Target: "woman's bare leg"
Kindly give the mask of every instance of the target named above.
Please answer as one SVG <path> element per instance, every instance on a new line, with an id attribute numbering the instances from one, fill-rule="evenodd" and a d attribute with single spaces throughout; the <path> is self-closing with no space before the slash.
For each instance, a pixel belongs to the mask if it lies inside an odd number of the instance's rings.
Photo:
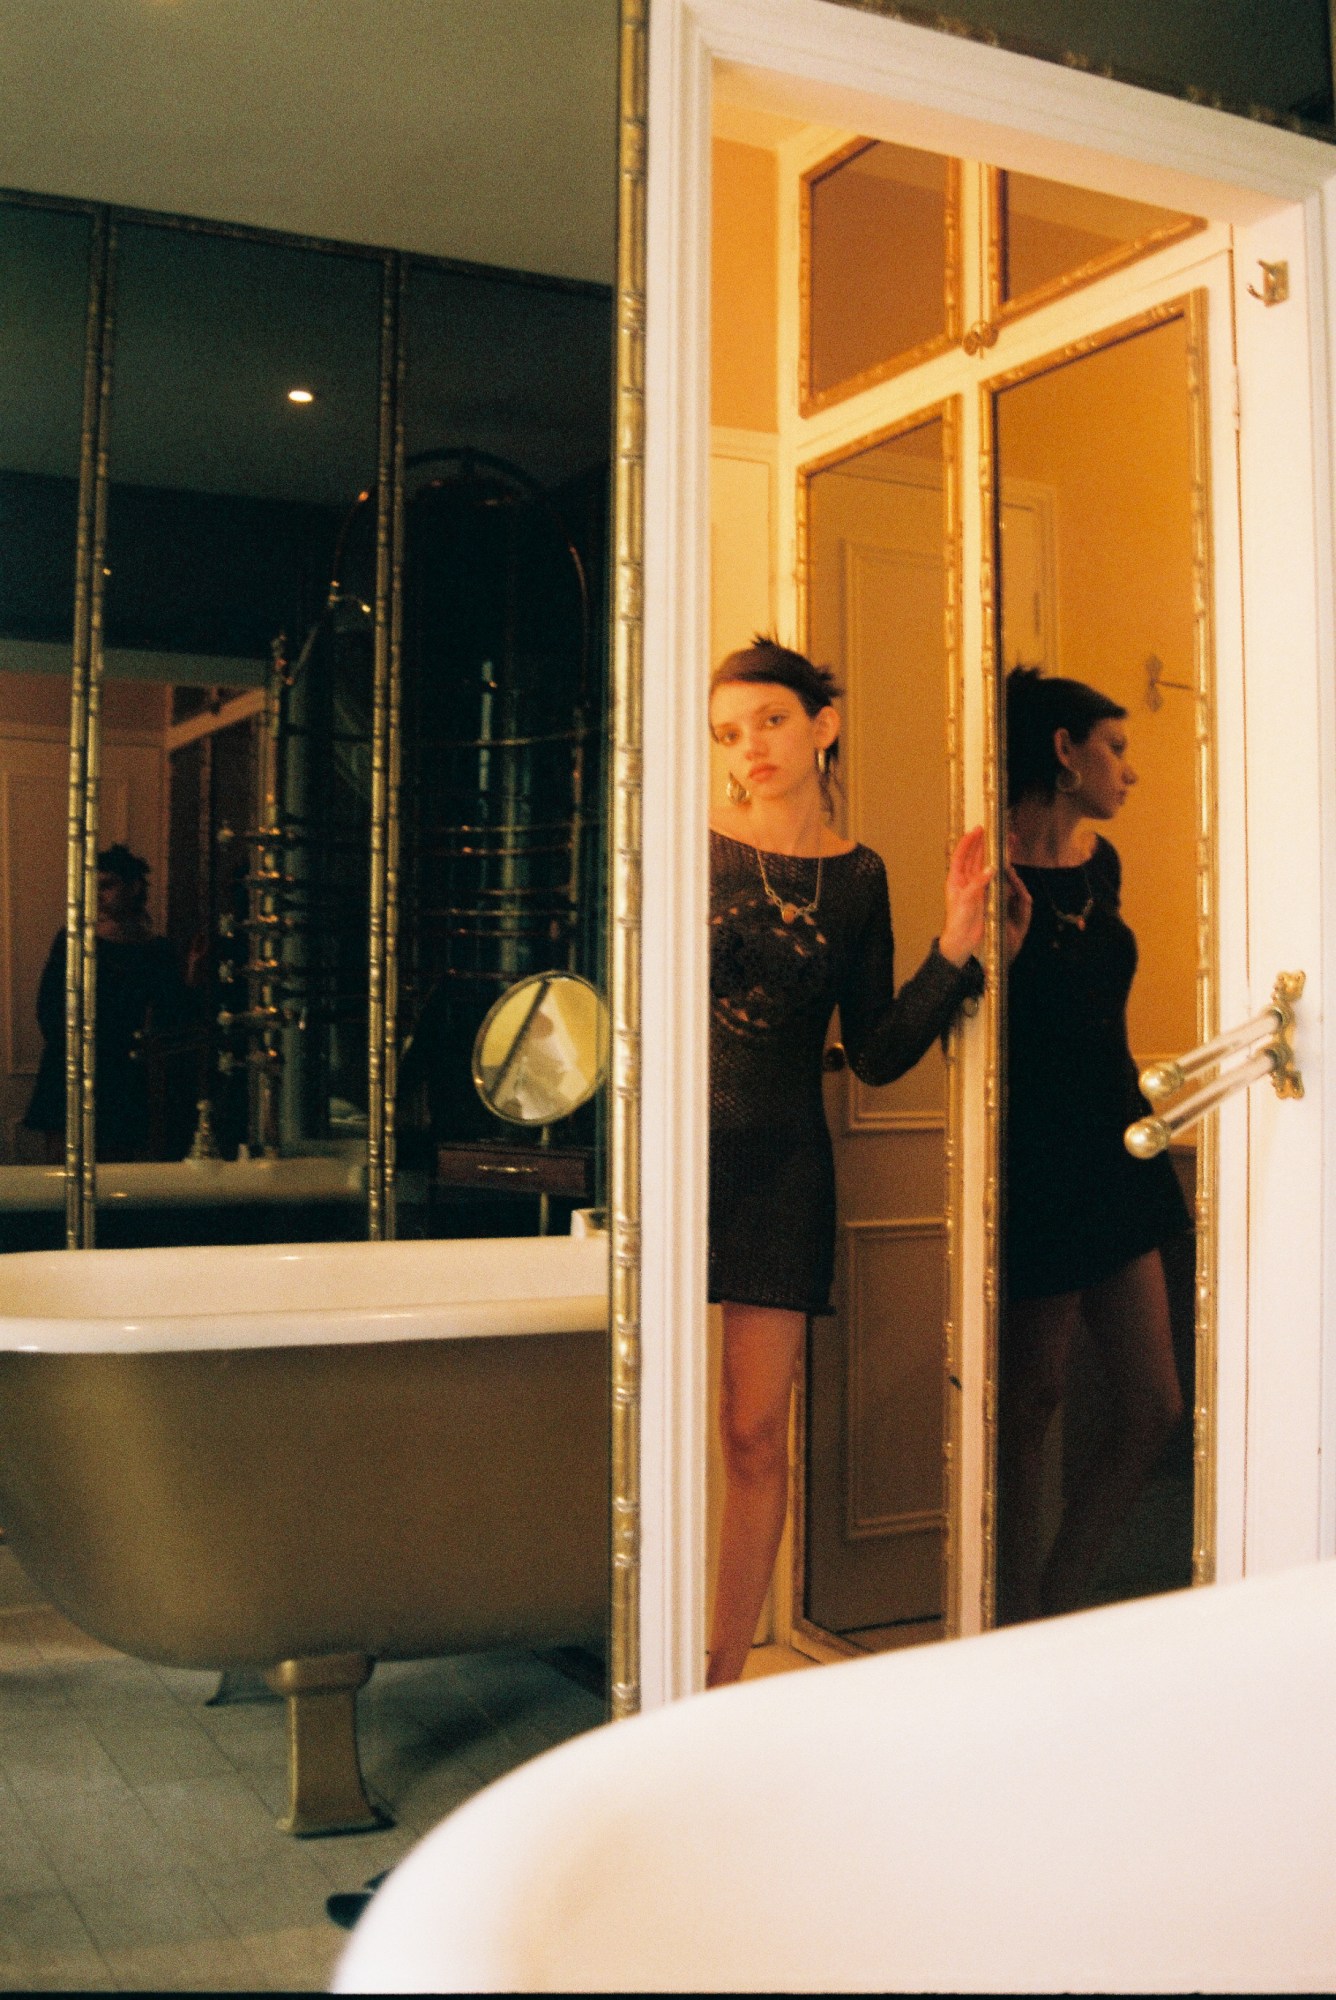
<path id="1" fill-rule="evenodd" d="M 1107 1366 L 1111 1395 L 1110 1421 L 1107 1431 L 1070 1498 L 1041 1582 L 1041 1607 L 1049 1614 L 1078 1608 L 1114 1529 L 1124 1520 L 1183 1412 L 1183 1399 L 1174 1359 L 1168 1302 L 1161 1256 L 1157 1249 L 1143 1255 L 1082 1295 L 1084 1318 Z"/>
<path id="2" fill-rule="evenodd" d="M 737 1681 L 745 1664 L 774 1566 L 787 1508 L 789 1408 L 793 1381 L 807 1323 L 802 1313 L 734 1304 L 723 1305 L 722 1389 L 720 1423 L 726 1482 L 707 1686 Z"/>
<path id="3" fill-rule="evenodd" d="M 1044 1443 L 1053 1417 L 1064 1397 L 1071 1347 L 1080 1317 L 1080 1295 L 1072 1293 L 1011 1303 L 1006 1312 L 999 1394 L 996 1539 L 997 1555 L 997 1623 L 1012 1624 L 1040 1617 L 1040 1541 Z"/>

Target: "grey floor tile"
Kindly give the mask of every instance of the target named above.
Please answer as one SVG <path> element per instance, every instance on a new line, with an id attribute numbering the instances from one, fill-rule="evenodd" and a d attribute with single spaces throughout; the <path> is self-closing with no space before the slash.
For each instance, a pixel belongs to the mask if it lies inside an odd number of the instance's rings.
<path id="1" fill-rule="evenodd" d="M 327 1991 L 338 1958 L 346 1943 L 346 1935 L 326 1920 L 319 1924 L 247 1939 L 245 1943 L 256 1968 L 257 1985 L 279 1991 Z"/>
<path id="2" fill-rule="evenodd" d="M 0 1966 L 0 1990 L 30 1992 L 89 1992 L 118 1990 L 114 1977 L 101 1954 L 90 1951 L 45 1955 L 21 1967 Z"/>
<path id="3" fill-rule="evenodd" d="M 228 1776 L 234 1768 L 208 1733 L 177 1714 L 164 1717 L 155 1712 L 143 1717 L 100 1710 L 91 1716 L 89 1725 L 125 1780 L 133 1786 L 165 1781 Z"/>
<path id="4" fill-rule="evenodd" d="M 174 1842 L 128 1787 L 118 1779 L 115 1786 L 81 1787 L 74 1785 L 26 1797 L 22 1802 L 33 1831 L 65 1886 L 114 1877 L 164 1873 L 180 1863 Z"/>
<path id="5" fill-rule="evenodd" d="M 285 1719 L 281 1708 L 243 1705 L 202 1710 L 198 1725 L 233 1767 L 240 1770 L 285 1768 L 287 1753 Z"/>
<path id="6" fill-rule="evenodd" d="M 0 1969 L 31 1968 L 35 1962 L 54 1957 L 89 1953 L 97 1949 L 71 1898 L 62 1891 L 0 1897 Z"/>
<path id="7" fill-rule="evenodd" d="M 302 1843 L 303 1851 L 321 1874 L 328 1892 L 335 1890 L 359 1889 L 372 1877 L 396 1865 L 417 1841 L 419 1833 L 416 1828 L 401 1822 L 396 1827 L 369 1834 L 310 1840 Z"/>
<path id="8" fill-rule="evenodd" d="M 253 1991 L 260 1987 L 260 1970 L 248 1945 L 242 1940 L 229 1938 L 115 1949 L 105 1955 L 118 1989 L 141 1992 L 162 1991 Z"/>
<path id="9" fill-rule="evenodd" d="M 59 1892 L 62 1885 L 30 1822 L 6 1790 L 0 1797 L 0 1897 Z"/>
<path id="10" fill-rule="evenodd" d="M 215 1939 L 231 1936 L 230 1928 L 193 1872 L 178 1869 L 159 1875 L 119 1875 L 112 1879 L 72 1887 L 70 1895 L 95 1945 L 105 1954 L 113 1950 Z"/>
<path id="11" fill-rule="evenodd" d="M 17 1795 L 25 1801 L 30 1793 L 72 1786 L 115 1785 L 121 1777 L 104 1747 L 82 1718 L 68 1709 L 59 1713 L 32 1715 L 23 1727 L 0 1727 L 0 1765 Z"/>
<path id="12" fill-rule="evenodd" d="M 166 1692 L 181 1704 L 193 1707 L 204 1707 L 217 1686 L 219 1676 L 213 1672 L 155 1664 L 152 1670 Z"/>
<path id="13" fill-rule="evenodd" d="M 124 1655 L 77 1627 L 52 1606 L 33 1607 L 24 1614 L 26 1629 L 31 1642 L 51 1661 L 98 1658 L 112 1660 L 122 1659 Z"/>
<path id="14" fill-rule="evenodd" d="M 285 1840 L 275 1834 L 272 1852 L 261 1862 L 245 1868 L 221 1867 L 200 1877 L 206 1892 L 233 1936 L 242 1936 L 310 1926 L 322 1920 L 330 1885 L 307 1850 L 316 1843 Z"/>
<path id="15" fill-rule="evenodd" d="M 169 1836 L 181 1862 L 195 1869 L 213 1866 L 243 1866 L 270 1853 L 276 1836 L 270 1811 L 254 1785 L 234 1773 L 223 1776 L 148 1784 L 138 1787 L 137 1796 L 159 1827 Z"/>

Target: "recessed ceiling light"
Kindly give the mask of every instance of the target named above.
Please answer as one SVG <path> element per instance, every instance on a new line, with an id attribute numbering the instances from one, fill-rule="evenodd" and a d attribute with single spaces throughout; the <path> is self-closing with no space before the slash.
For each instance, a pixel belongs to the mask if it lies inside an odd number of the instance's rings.
<path id="1" fill-rule="evenodd" d="M 287 399 L 294 404 L 307 405 L 313 403 L 315 399 L 314 392 L 308 388 L 300 387 L 294 387 L 287 392 Z"/>

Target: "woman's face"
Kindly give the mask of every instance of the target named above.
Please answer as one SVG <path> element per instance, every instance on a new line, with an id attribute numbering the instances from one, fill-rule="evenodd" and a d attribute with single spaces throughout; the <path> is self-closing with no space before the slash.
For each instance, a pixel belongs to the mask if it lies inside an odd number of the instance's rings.
<path id="1" fill-rule="evenodd" d="M 710 719 L 713 736 L 725 751 L 729 774 L 755 798 L 773 800 L 785 797 L 801 786 L 817 782 L 816 752 L 831 745 L 838 733 L 838 715 L 829 705 L 810 717 L 797 694 L 781 685 L 737 682 L 720 685 L 711 698 Z"/>
<path id="2" fill-rule="evenodd" d="M 1075 789 L 1063 793 L 1084 816 L 1100 820 L 1111 820 L 1122 807 L 1128 791 L 1138 778 L 1127 757 L 1128 744 L 1126 723 L 1122 718 L 1099 721 L 1082 744 L 1073 743 L 1067 730 L 1056 731 L 1055 746 L 1060 763 L 1079 780 Z"/>

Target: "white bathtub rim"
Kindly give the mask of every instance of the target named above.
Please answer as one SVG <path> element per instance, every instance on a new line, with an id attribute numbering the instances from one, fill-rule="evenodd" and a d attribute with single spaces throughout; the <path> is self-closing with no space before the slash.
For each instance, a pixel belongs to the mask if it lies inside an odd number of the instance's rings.
<path id="1" fill-rule="evenodd" d="M 605 1331 L 609 1320 L 607 1237 L 413 1240 L 409 1241 L 31 1252 L 0 1258 L 0 1352 L 168 1352 Z"/>
<path id="2" fill-rule="evenodd" d="M 552 1299 L 463 1300 L 412 1307 L 243 1314 L 168 1314 L 131 1319 L 56 1319 L 0 1317 L 0 1354 L 154 1353 L 334 1346 L 607 1331 L 610 1308 L 606 1292 Z"/>

